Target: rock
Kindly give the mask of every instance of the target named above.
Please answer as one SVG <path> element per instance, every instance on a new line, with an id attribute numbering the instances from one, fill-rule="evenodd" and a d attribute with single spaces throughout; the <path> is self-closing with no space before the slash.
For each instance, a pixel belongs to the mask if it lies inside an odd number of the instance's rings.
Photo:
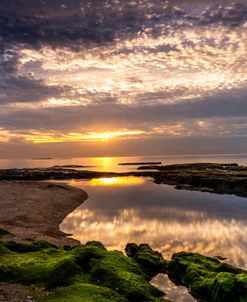
<path id="1" fill-rule="evenodd" d="M 137 263 L 141 265 L 143 269 L 149 278 L 152 278 L 159 273 L 166 273 L 167 271 L 167 263 L 168 263 L 159 252 L 155 251 L 154 252 L 148 244 L 140 244 L 139 246 L 133 243 L 130 243 L 126 245 L 125 251 L 127 255 L 128 256 L 134 259 Z"/>
<path id="2" fill-rule="evenodd" d="M 172 260 L 168 263 L 168 277 L 177 285 L 182 285 L 186 286 L 194 297 L 211 302 L 221 302 L 225 301 L 238 302 L 247 301 L 247 271 L 237 268 L 225 263 L 222 263 L 217 259 L 204 256 L 194 253 L 180 252 L 172 256 Z"/>
<path id="3" fill-rule="evenodd" d="M 20 283 L 28 285 L 33 284 L 42 288 L 48 289 L 55 289 L 42 301 L 45 302 L 83 301 L 88 302 L 138 302 L 145 301 L 155 302 L 162 301 L 163 293 L 148 282 L 152 279 L 147 276 L 142 265 L 140 265 L 131 258 L 124 256 L 123 253 L 116 251 L 107 251 L 101 242 L 92 241 L 84 245 L 80 245 L 69 250 L 58 249 L 53 246 L 46 243 L 42 244 L 32 244 L 23 246 L 23 244 L 4 242 L 0 244 L 0 281 Z"/>

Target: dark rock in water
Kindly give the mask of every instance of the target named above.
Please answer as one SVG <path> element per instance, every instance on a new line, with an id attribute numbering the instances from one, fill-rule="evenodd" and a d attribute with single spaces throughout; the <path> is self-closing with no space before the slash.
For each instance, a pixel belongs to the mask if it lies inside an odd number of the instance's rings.
<path id="1" fill-rule="evenodd" d="M 192 190 L 206 192 L 210 192 L 222 194 L 234 194 L 240 196 L 247 196 L 247 167 L 238 166 L 237 164 L 214 164 L 206 163 L 204 164 L 200 163 L 198 164 L 183 164 L 155 167 L 161 173 L 154 177 L 154 182 L 158 184 L 164 183 L 165 184 L 174 185 L 176 189 L 183 190 Z M 150 165 L 150 169 L 154 170 L 154 167 Z"/>
<path id="2" fill-rule="evenodd" d="M 53 168 L 84 168 L 87 166 L 77 165 L 57 165 L 55 166 L 51 167 Z"/>
<path id="3" fill-rule="evenodd" d="M 247 196 L 247 167 L 241 166 L 234 164 L 199 163 L 194 164 L 182 164 L 163 166 L 156 165 L 138 167 L 144 171 L 134 171 L 117 173 L 115 172 L 104 172 L 81 170 L 69 168 L 47 168 L 25 169 L 4 169 L 0 170 L 0 180 L 41 180 L 54 179 L 58 180 L 63 179 L 87 179 L 107 177 L 135 176 L 138 177 L 152 177 L 157 184 L 162 184 L 162 183 L 175 186 L 177 189 L 201 191 L 206 192 L 212 192 L 222 194 L 234 194 L 240 196 Z"/>
<path id="4" fill-rule="evenodd" d="M 161 162 L 132 162 L 128 163 L 120 163 L 117 165 L 160 165 L 163 163 Z"/>
<path id="5" fill-rule="evenodd" d="M 51 160 L 54 158 L 47 157 L 41 158 L 43 157 L 39 158 L 32 158 L 32 160 Z"/>
<path id="6" fill-rule="evenodd" d="M 194 297 L 201 299 L 204 301 L 217 302 L 222 302 L 226 301 L 237 302 L 247 301 L 247 271 L 237 268 L 225 263 L 221 263 L 219 260 L 194 253 L 180 252 L 172 256 L 172 260 L 168 263 L 168 277 L 177 285 L 182 285 L 186 286 Z"/>

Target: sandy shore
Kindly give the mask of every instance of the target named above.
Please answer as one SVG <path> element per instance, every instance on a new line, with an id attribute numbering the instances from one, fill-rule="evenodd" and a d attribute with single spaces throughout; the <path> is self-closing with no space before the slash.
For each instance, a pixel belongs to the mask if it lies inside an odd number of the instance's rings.
<path id="1" fill-rule="evenodd" d="M 57 183 L 36 182 L 28 181 L 0 181 L 0 209 L 0 228 L 5 230 L 15 235 L 10 239 L 17 241 L 44 240 L 59 246 L 68 245 L 74 245 L 78 243 L 77 241 L 66 237 L 64 233 L 59 230 L 59 225 L 67 215 L 84 202 L 88 197 L 86 193 L 80 189 Z M 4 239 L 7 239 L 5 235 Z"/>

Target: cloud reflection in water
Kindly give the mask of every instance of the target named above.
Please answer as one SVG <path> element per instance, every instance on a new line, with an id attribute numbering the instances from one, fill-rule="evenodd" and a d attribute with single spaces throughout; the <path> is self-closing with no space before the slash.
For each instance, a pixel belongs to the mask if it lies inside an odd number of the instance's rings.
<path id="1" fill-rule="evenodd" d="M 245 219 L 247 212 L 247 204 L 245 199 L 238 197 L 197 192 L 179 191 L 164 185 L 157 185 L 147 180 L 141 179 L 135 183 L 135 178 L 129 178 L 125 177 L 119 182 L 110 178 L 108 182 L 103 180 L 83 181 L 71 181 L 71 185 L 75 185 L 84 189 L 89 193 L 89 200 L 65 218 L 61 226 L 62 231 L 74 234 L 73 237 L 83 242 L 94 239 L 101 241 L 110 249 L 119 249 L 123 250 L 127 242 L 148 242 L 152 247 L 161 251 L 165 257 L 169 258 L 174 253 L 182 250 L 197 252 L 212 256 L 219 255 L 226 256 L 231 263 L 247 268 L 247 245 L 243 240 L 247 231 L 247 220 Z"/>

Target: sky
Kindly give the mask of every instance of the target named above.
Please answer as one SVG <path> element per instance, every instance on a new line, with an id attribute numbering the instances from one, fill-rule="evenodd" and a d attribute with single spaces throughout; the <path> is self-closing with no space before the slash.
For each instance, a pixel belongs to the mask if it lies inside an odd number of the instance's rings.
<path id="1" fill-rule="evenodd" d="M 247 153 L 247 4 L 245 0 L 236 2 L 225 0 L 212 1 L 190 0 L 151 1 L 145 0 L 48 0 L 1 0 L 0 5 L 0 158 L 25 157 L 161 155 L 235 153 Z"/>

